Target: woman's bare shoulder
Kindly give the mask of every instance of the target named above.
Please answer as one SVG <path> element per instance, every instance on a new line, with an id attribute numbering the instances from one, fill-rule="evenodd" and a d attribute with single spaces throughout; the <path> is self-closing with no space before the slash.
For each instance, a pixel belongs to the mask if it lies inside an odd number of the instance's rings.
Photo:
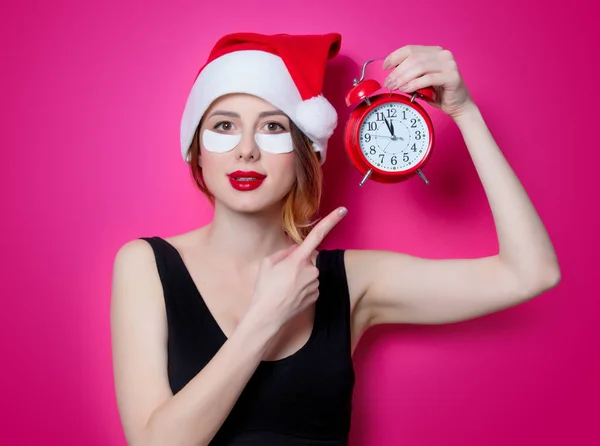
<path id="1" fill-rule="evenodd" d="M 153 251 L 151 245 L 145 239 L 150 237 L 141 237 L 129 240 L 121 245 L 117 250 L 115 257 L 115 268 L 125 269 L 133 267 L 133 265 L 144 266 L 152 266 L 154 259 Z M 197 245 L 201 235 L 206 228 L 202 227 L 187 232 L 170 235 L 170 236 L 160 237 L 178 250 L 185 250 Z"/>
<path id="2" fill-rule="evenodd" d="M 130 306 L 146 305 L 150 302 L 160 305 L 162 296 L 162 291 L 154 253 L 152 246 L 145 240 L 138 238 L 126 242 L 118 248 L 113 261 L 112 284 L 112 295 L 113 307 L 122 309 L 122 305 Z"/>
<path id="3" fill-rule="evenodd" d="M 152 249 L 149 243 L 141 238 L 137 238 L 128 241 L 123 244 L 117 249 L 114 261 L 115 268 L 123 269 L 133 264 L 139 264 L 140 261 L 145 259 L 146 261 L 152 257 Z"/>

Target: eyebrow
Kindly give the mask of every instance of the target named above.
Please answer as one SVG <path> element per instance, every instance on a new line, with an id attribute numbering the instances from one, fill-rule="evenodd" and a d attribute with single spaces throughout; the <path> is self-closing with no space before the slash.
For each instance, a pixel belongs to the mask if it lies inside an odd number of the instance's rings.
<path id="1" fill-rule="evenodd" d="M 210 114 L 211 117 L 217 115 L 231 117 L 236 118 L 240 118 L 240 115 L 238 113 L 227 111 L 221 110 L 217 110 Z M 277 110 L 272 110 L 274 111 L 268 111 L 262 112 L 259 114 L 259 118 L 269 117 L 270 116 L 279 116 L 286 117 L 287 119 L 287 115 L 281 111 Z"/>

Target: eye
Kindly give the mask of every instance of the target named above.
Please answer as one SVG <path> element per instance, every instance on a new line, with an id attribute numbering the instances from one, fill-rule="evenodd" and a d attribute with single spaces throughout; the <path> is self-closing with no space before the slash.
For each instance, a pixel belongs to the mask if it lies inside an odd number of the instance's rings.
<path id="1" fill-rule="evenodd" d="M 275 132 L 280 131 L 285 132 L 286 128 L 281 124 L 277 122 L 268 122 L 263 128 L 269 132 Z"/>
<path id="2" fill-rule="evenodd" d="M 218 122 L 212 129 L 224 131 L 229 131 L 234 129 L 234 126 L 232 122 L 228 121 L 220 121 L 222 122 Z"/>

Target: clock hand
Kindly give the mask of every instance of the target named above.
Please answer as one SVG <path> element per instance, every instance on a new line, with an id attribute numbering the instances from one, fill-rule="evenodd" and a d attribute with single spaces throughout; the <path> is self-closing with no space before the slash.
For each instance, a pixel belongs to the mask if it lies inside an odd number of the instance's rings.
<path id="1" fill-rule="evenodd" d="M 389 143 L 388 141 L 388 144 L 384 147 L 383 152 L 386 153 L 386 150 L 389 145 L 390 145 L 391 141 L 391 139 Z"/>
<path id="2" fill-rule="evenodd" d="M 394 121 L 390 120 L 390 126 L 391 126 L 390 130 L 392 137 L 393 140 L 398 139 L 402 141 L 404 141 L 404 138 L 395 135 L 395 131 L 394 127 L 393 122 Z"/>
<path id="3" fill-rule="evenodd" d="M 386 118 L 384 116 L 384 120 L 386 125 L 392 136 L 393 136 L 393 130 L 391 126 L 390 125 L 390 124 Z"/>
<path id="4" fill-rule="evenodd" d="M 404 138 L 403 138 L 399 136 L 393 136 L 395 137 L 384 135 L 372 135 L 373 138 L 386 138 L 392 140 L 397 140 L 404 141 Z"/>

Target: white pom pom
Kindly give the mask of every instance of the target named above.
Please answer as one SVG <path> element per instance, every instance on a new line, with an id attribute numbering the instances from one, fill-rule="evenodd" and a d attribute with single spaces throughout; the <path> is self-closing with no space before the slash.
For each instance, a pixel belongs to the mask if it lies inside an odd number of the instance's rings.
<path id="1" fill-rule="evenodd" d="M 319 95 L 300 103 L 297 107 L 295 120 L 298 126 L 302 128 L 307 133 L 309 137 L 313 137 L 321 140 L 329 138 L 333 133 L 337 124 L 337 113 L 335 109 L 327 100 L 324 96 Z"/>

